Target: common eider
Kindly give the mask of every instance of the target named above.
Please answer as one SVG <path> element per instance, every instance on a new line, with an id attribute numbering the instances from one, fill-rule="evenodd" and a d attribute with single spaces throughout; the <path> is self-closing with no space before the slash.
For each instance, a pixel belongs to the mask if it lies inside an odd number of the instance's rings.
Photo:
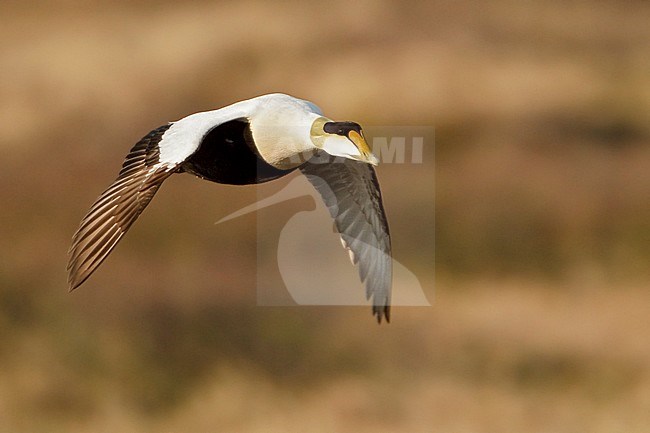
<path id="1" fill-rule="evenodd" d="M 349 250 L 353 264 L 358 264 L 360 278 L 365 283 L 367 299 L 372 298 L 373 312 L 379 322 L 384 318 L 389 322 L 392 279 L 392 266 L 390 234 L 374 167 L 379 161 L 371 152 L 358 123 L 346 121 L 340 122 L 329 119 L 311 102 L 283 94 L 270 94 L 235 103 L 217 110 L 196 113 L 154 129 L 139 141 L 128 153 L 117 178 L 99 197 L 90 208 L 73 237 L 67 266 L 69 289 L 73 290 L 82 284 L 105 259 L 148 204 L 164 180 L 174 173 L 190 173 L 207 180 L 222 184 L 241 185 L 257 184 L 273 180 L 299 169 L 321 195 L 332 216 L 344 247 Z"/>

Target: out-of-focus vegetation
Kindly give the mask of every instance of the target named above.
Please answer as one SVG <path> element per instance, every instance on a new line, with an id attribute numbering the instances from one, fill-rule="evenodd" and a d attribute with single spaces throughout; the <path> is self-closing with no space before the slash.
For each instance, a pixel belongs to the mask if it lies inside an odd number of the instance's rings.
<path id="1" fill-rule="evenodd" d="M 221 1 L 8 2 L 0 4 L 0 150 L 3 154 L 0 187 L 0 431 L 65 431 L 428 432 L 432 431 L 643 432 L 650 423 L 650 272 L 650 5 L 643 1 L 495 2 L 302 2 Z M 434 222 L 427 220 L 434 180 L 407 165 L 387 164 L 378 169 L 399 260 L 419 275 L 433 308 L 396 308 L 390 326 L 376 326 L 367 308 L 255 307 L 255 214 L 215 227 L 216 220 L 282 187 L 281 183 L 246 189 L 214 185 L 182 175 L 167 182 L 140 220 L 100 270 L 74 294 L 67 294 L 65 270 L 68 242 L 85 210 L 114 177 L 128 148 L 151 128 L 189 114 L 276 90 L 313 100 L 330 116 L 376 126 L 435 125 L 435 153 L 430 139 L 423 155 L 435 172 L 435 269 L 430 249 Z M 287 212 L 280 206 L 263 211 L 282 220 Z M 308 256 L 297 258 L 297 265 L 311 266 Z"/>

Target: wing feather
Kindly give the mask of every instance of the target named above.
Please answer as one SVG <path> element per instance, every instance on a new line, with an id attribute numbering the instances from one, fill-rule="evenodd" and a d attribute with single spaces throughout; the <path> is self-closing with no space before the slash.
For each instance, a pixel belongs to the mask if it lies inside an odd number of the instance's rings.
<path id="1" fill-rule="evenodd" d="M 392 264 L 390 234 L 377 178 L 373 167 L 366 163 L 340 158 L 328 158 L 321 152 L 299 168 L 320 194 L 334 220 L 343 245 L 349 251 L 352 264 L 358 264 L 360 279 L 366 284 L 366 297 L 373 300 L 373 313 L 379 322 L 384 316 L 388 322 L 390 318 L 390 303 L 392 280 Z"/>
<path id="2" fill-rule="evenodd" d="M 175 171 L 174 165 L 158 163 L 159 151 L 158 145 L 164 133 L 171 125 L 166 125 L 152 131 L 135 145 L 128 154 L 117 178 L 99 197 L 82 220 L 78 229 L 73 237 L 72 245 L 69 251 L 68 274 L 69 289 L 73 290 L 85 281 L 97 268 L 110 253 L 151 200 L 163 181 Z"/>

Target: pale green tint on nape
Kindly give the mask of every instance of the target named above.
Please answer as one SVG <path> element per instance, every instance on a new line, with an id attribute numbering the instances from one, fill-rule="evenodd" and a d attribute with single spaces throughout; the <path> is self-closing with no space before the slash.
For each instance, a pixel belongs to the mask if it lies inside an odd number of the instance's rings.
<path id="1" fill-rule="evenodd" d="M 325 139 L 328 134 L 324 130 L 324 125 L 332 120 L 325 117 L 317 117 L 312 124 L 310 131 L 310 136 L 313 143 L 317 148 L 322 149 Z"/>

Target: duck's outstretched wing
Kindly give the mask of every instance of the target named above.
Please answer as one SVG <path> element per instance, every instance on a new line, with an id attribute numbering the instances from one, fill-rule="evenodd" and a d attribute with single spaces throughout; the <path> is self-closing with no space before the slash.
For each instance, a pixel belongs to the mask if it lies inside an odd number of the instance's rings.
<path id="1" fill-rule="evenodd" d="M 69 251 L 69 261 L 67 265 L 69 289 L 73 290 L 85 281 L 96 269 L 113 249 L 148 204 L 164 180 L 175 171 L 177 164 L 161 163 L 158 145 L 166 131 L 170 128 L 171 124 L 167 124 L 152 131 L 137 143 L 128 154 L 116 180 L 100 195 L 82 221 L 72 240 L 72 245 Z"/>
<path id="2" fill-rule="evenodd" d="M 349 250 L 352 262 L 359 265 L 359 273 L 366 286 L 366 297 L 373 300 L 373 313 L 380 323 L 383 316 L 388 322 L 390 318 L 390 304 L 392 280 L 392 264 L 390 235 L 379 186 L 374 168 L 369 164 L 344 158 L 332 158 L 321 152 L 299 168 L 321 195 L 333 218 L 344 247 Z"/>
<path id="3" fill-rule="evenodd" d="M 176 171 L 184 171 L 182 165 L 199 150 L 204 139 L 214 129 L 236 119 L 247 118 L 256 105 L 253 99 L 216 110 L 196 113 L 153 130 L 138 142 L 130 151 L 116 180 L 94 203 L 75 234 L 69 251 L 68 274 L 69 289 L 73 290 L 87 279 L 108 255 L 148 204 L 164 180 Z"/>

